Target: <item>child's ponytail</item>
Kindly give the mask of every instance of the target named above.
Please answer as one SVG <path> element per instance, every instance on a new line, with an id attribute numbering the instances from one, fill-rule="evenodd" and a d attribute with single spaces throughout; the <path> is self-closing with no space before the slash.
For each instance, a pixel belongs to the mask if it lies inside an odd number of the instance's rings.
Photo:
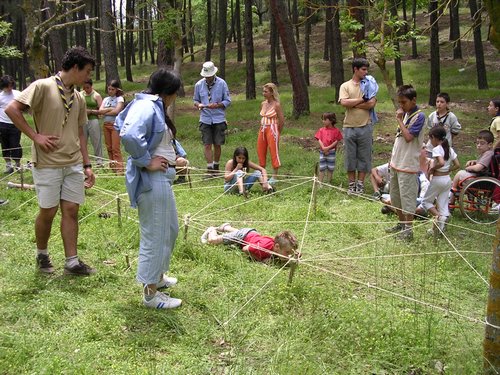
<path id="1" fill-rule="evenodd" d="M 446 130 L 441 126 L 436 126 L 430 129 L 428 136 L 437 139 L 441 141 L 441 145 L 444 151 L 444 160 L 448 160 L 449 158 L 450 152 L 450 148 L 449 143 L 446 137 Z"/>

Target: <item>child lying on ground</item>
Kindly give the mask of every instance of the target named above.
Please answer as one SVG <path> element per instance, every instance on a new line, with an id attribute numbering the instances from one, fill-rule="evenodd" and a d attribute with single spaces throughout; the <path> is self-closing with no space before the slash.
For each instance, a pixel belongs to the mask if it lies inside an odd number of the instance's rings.
<path id="1" fill-rule="evenodd" d="M 211 227 L 207 228 L 201 237 L 201 242 L 216 245 L 222 244 L 229 245 L 235 244 L 241 247 L 242 251 L 258 261 L 267 261 L 274 257 L 285 259 L 295 254 L 298 244 L 297 240 L 293 234 L 288 231 L 284 231 L 278 234 L 274 239 L 268 236 L 262 236 L 254 228 L 245 228 L 239 229 L 232 227 L 229 223 L 225 223 L 217 227 Z"/>

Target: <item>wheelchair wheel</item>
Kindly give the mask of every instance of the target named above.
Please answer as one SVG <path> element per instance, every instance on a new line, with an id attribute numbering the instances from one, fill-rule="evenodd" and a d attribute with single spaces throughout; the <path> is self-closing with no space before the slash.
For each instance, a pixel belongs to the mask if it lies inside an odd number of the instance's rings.
<path id="1" fill-rule="evenodd" d="M 495 189 L 500 189 L 500 181 L 491 177 L 481 177 L 472 179 L 463 186 L 459 196 L 459 205 L 461 213 L 470 220 L 475 223 L 482 224 L 494 224 L 499 218 L 499 210 L 497 206 L 493 207 L 494 202 L 493 197 Z"/>

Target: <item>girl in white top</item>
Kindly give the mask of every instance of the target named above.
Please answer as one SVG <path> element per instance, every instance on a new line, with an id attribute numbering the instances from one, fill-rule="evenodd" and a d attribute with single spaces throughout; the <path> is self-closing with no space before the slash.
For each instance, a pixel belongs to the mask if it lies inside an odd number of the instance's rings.
<path id="1" fill-rule="evenodd" d="M 5 109 L 10 102 L 18 96 L 19 96 L 20 92 L 14 89 L 15 85 L 15 81 L 11 76 L 5 75 L 0 78 L 0 141 L 2 148 L 2 156 L 4 157 L 6 164 L 5 174 L 10 174 L 14 172 L 14 162 L 16 167 L 20 167 L 20 160 L 22 157 L 22 149 L 20 143 L 21 135 L 21 131 L 15 127 L 12 121 L 5 113 Z"/>
<path id="2" fill-rule="evenodd" d="M 437 225 L 441 231 L 444 231 L 444 226 L 449 216 L 448 202 L 450 189 L 452 185 L 452 181 L 449 175 L 451 171 L 458 169 L 460 165 L 456 153 L 449 145 L 446 135 L 446 131 L 443 126 L 432 127 L 429 133 L 429 142 L 433 145 L 432 154 L 432 159 L 429 171 L 429 176 L 430 184 L 422 202 L 423 208 L 437 218 Z M 433 205 L 436 199 L 437 207 Z"/>

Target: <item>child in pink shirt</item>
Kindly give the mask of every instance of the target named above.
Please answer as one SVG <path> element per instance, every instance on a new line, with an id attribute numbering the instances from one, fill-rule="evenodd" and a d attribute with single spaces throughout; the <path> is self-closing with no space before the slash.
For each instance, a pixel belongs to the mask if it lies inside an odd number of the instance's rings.
<path id="1" fill-rule="evenodd" d="M 331 183 L 336 160 L 336 148 L 338 144 L 343 138 L 343 136 L 339 129 L 335 127 L 336 121 L 336 117 L 335 113 L 324 113 L 322 116 L 323 127 L 316 132 L 315 137 L 319 143 L 319 181 L 323 182 L 326 170 L 327 183 Z"/>

